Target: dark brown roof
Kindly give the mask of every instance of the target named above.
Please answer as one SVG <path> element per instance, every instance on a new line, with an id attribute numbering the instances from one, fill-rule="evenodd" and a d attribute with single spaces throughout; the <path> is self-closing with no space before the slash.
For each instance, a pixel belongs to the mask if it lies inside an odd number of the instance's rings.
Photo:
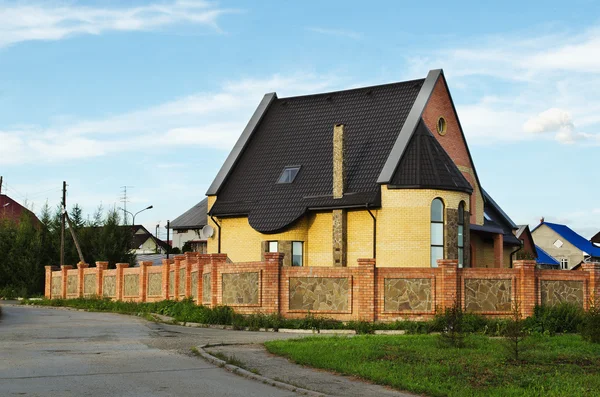
<path id="1" fill-rule="evenodd" d="M 390 183 L 390 187 L 401 188 L 430 188 L 462 191 L 470 193 L 474 190 L 447 153 L 422 120 L 408 143 L 403 155 Z"/>
<path id="2" fill-rule="evenodd" d="M 225 216 L 247 215 L 250 224 L 255 230 L 265 233 L 278 232 L 302 217 L 309 209 L 317 209 L 380 206 L 380 186 L 382 173 L 394 178 L 388 182 L 400 187 L 427 187 L 471 192 L 472 188 L 446 153 L 421 121 L 421 112 L 441 71 L 432 71 L 425 79 L 329 93 L 279 99 L 273 94 L 266 95 L 207 193 L 218 195 L 210 215 Z M 332 199 L 332 176 L 333 126 L 344 123 L 346 180 L 345 193 L 342 199 Z M 286 166 L 301 166 L 296 178 L 291 184 L 276 184 Z M 394 166 L 389 159 L 398 157 Z"/>
<path id="3" fill-rule="evenodd" d="M 600 232 L 599 232 L 593 237 L 592 237 L 590 241 L 593 243 L 600 244 Z"/>

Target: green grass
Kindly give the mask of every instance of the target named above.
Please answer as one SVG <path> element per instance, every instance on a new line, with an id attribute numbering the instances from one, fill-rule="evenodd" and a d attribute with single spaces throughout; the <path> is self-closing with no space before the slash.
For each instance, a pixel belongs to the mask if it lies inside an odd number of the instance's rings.
<path id="1" fill-rule="evenodd" d="M 510 361 L 503 339 L 471 334 L 467 339 L 467 347 L 461 349 L 441 347 L 436 335 L 373 336 L 367 335 L 354 337 L 314 338 L 266 342 L 266 347 L 272 353 L 284 356 L 299 364 L 330 370 L 347 375 L 352 375 L 401 390 L 432 396 L 600 396 L 600 345 L 586 342 L 578 335 L 542 336 L 532 336 L 529 340 L 530 347 L 520 362 Z"/>

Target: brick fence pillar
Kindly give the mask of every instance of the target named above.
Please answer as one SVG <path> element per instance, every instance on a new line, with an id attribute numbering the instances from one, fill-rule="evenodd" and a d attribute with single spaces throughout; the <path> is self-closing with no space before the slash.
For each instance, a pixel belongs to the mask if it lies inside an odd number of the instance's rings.
<path id="1" fill-rule="evenodd" d="M 63 265 L 61 268 L 61 277 L 62 275 L 61 284 L 62 284 L 61 289 L 61 297 L 66 300 L 67 294 L 67 278 L 68 270 L 72 269 L 74 267 L 70 265 Z"/>
<path id="2" fill-rule="evenodd" d="M 583 263 L 582 266 L 583 271 L 588 271 L 588 301 L 584 305 L 588 310 L 591 303 L 595 303 L 600 304 L 600 263 Z"/>
<path id="3" fill-rule="evenodd" d="M 517 304 L 519 304 L 521 309 L 521 313 L 524 318 L 534 315 L 534 309 L 537 303 L 537 290 L 536 265 L 535 260 L 515 260 L 513 265 L 514 269 L 518 270 L 518 278 L 517 282 L 518 290 L 513 295 L 517 300 Z"/>
<path id="4" fill-rule="evenodd" d="M 174 287 L 173 289 L 174 293 L 172 299 L 177 301 L 179 300 L 179 296 L 180 282 L 179 273 L 181 265 L 181 261 L 186 257 L 183 256 L 175 256 L 174 261 L 170 269 L 174 271 Z"/>
<path id="5" fill-rule="evenodd" d="M 197 304 L 202 306 L 203 302 L 203 278 L 204 266 L 210 263 L 210 254 L 203 254 L 197 253 L 198 270 L 198 274 L 197 297 Z"/>
<path id="6" fill-rule="evenodd" d="M 216 307 L 222 303 L 222 299 L 221 294 L 222 294 L 220 282 L 219 277 L 219 267 L 226 263 L 227 259 L 227 254 L 210 254 L 211 268 L 211 307 Z"/>
<path id="7" fill-rule="evenodd" d="M 52 298 L 51 294 L 52 286 L 52 272 L 58 270 L 59 270 L 59 268 L 55 266 L 45 266 L 45 295 L 44 293 L 45 298 L 50 299 Z"/>
<path id="8" fill-rule="evenodd" d="M 185 295 L 186 298 L 190 298 L 192 296 L 191 285 L 191 279 L 192 265 L 196 263 L 196 253 L 191 252 L 187 252 L 186 254 L 185 252 L 186 259 L 186 263 L 185 270 L 186 268 L 185 283 L 185 287 L 184 291 Z"/>
<path id="9" fill-rule="evenodd" d="M 170 282 L 169 278 L 170 270 L 170 265 L 172 261 L 173 260 L 167 259 L 163 259 L 162 262 L 162 286 L 161 295 L 163 300 L 168 300 L 169 298 L 169 287 Z"/>
<path id="10" fill-rule="evenodd" d="M 124 269 L 129 267 L 129 263 L 117 263 L 116 266 L 116 285 L 115 300 L 119 301 L 123 299 L 123 292 L 124 278 L 123 269 Z"/>
<path id="11" fill-rule="evenodd" d="M 77 295 L 79 298 L 83 297 L 84 289 L 84 269 L 88 268 L 89 266 L 90 265 L 82 262 L 79 262 L 77 265 L 78 272 L 77 277 L 78 284 L 77 287 Z"/>
<path id="12" fill-rule="evenodd" d="M 148 267 L 152 267 L 153 263 L 152 261 L 140 261 L 140 271 L 139 296 L 141 302 L 146 302 L 147 298 L 147 291 L 148 271 Z"/>
<path id="13" fill-rule="evenodd" d="M 108 269 L 109 262 L 103 261 L 97 261 L 96 264 L 97 273 L 96 280 L 96 294 L 99 298 L 103 296 L 103 272 Z"/>
<path id="14" fill-rule="evenodd" d="M 280 312 L 280 281 L 281 268 L 283 265 L 284 255 L 286 254 L 276 252 L 278 253 L 264 253 L 265 261 L 265 273 L 262 279 L 262 295 L 261 299 L 262 305 L 266 310 L 266 312 L 276 314 Z"/>
<path id="15" fill-rule="evenodd" d="M 460 292 L 460 276 L 458 266 L 458 259 L 438 259 L 437 262 L 438 266 L 441 270 L 441 282 L 437 304 L 440 310 L 444 310 L 453 306 L 457 302 L 462 306 Z"/>
<path id="16" fill-rule="evenodd" d="M 359 321 L 366 321 L 373 322 L 376 318 L 376 312 L 375 308 L 376 304 L 375 281 L 376 275 L 376 259 L 372 258 L 362 258 L 358 260 L 358 278 L 357 282 L 358 286 L 358 298 L 357 317 Z"/>

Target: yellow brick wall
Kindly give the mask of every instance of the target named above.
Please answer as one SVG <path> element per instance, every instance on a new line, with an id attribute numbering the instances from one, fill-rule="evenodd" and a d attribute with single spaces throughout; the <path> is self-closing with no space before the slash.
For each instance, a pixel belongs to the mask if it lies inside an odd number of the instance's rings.
<path id="1" fill-rule="evenodd" d="M 332 222 L 332 211 L 314 213 L 309 215 L 307 224 L 308 230 L 308 238 L 304 245 L 306 262 L 305 266 L 322 266 L 329 267 L 333 266 L 333 254 L 332 243 L 333 239 Z"/>
<path id="2" fill-rule="evenodd" d="M 472 168 L 463 166 L 457 166 L 460 171 L 470 176 L 470 182 L 473 186 L 473 197 L 475 197 L 474 205 L 475 207 L 476 220 L 475 223 L 479 225 L 484 225 L 484 201 L 482 193 L 480 188 L 477 183 L 477 178 L 476 180 L 475 174 Z"/>
<path id="3" fill-rule="evenodd" d="M 444 201 L 445 209 L 451 208 L 456 209 L 461 201 L 465 201 L 468 209 L 469 197 L 467 193 L 426 189 L 388 189 L 387 186 L 381 186 L 382 198 L 382 208 L 377 211 L 377 266 L 386 267 L 430 267 L 430 213 L 431 203 L 437 196 Z"/>
<path id="4" fill-rule="evenodd" d="M 476 261 L 470 265 L 473 267 L 484 268 L 495 268 L 493 241 L 483 241 L 478 235 L 471 235 L 471 242 L 475 249 Z M 510 267 L 510 254 L 518 247 L 512 247 L 508 246 L 503 248 L 503 267 L 508 268 Z"/>
<path id="5" fill-rule="evenodd" d="M 352 210 L 347 212 L 347 266 L 358 266 L 358 258 L 372 258 L 373 254 L 373 221 L 367 210 Z M 372 210 L 373 215 L 377 216 L 377 211 Z"/>

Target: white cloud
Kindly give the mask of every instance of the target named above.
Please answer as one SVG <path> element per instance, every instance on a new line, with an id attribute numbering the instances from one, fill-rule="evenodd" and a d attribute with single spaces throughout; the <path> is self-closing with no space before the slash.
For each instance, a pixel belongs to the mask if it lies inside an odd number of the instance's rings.
<path id="1" fill-rule="evenodd" d="M 409 59 L 409 75 L 415 75 L 419 70 L 443 67 L 451 86 L 458 87 L 465 97 L 470 97 L 467 103 L 457 103 L 462 122 L 465 127 L 469 125 L 469 116 L 476 120 L 488 119 L 487 126 L 475 123 L 476 130 L 465 128 L 466 135 L 479 139 L 484 135 L 484 141 L 497 139 L 497 129 L 502 129 L 504 138 L 515 141 L 526 139 L 553 139 L 562 144 L 600 144 L 600 107 L 597 100 L 600 89 L 600 29 L 594 28 L 581 33 L 563 32 L 536 35 L 531 33 L 515 35 L 486 37 L 473 42 L 414 57 Z M 478 98 L 476 93 L 502 93 L 502 97 L 492 103 Z M 465 108 L 470 114 L 465 115 Z M 493 123 L 502 120 L 501 124 Z"/>
<path id="2" fill-rule="evenodd" d="M 152 4 L 136 7 L 120 7 L 104 8 L 72 5 L 54 6 L 39 3 L 18 3 L 14 5 L 4 5 L 0 11 L 0 47 L 31 40 L 57 40 L 76 35 L 96 35 L 109 31 L 144 31 L 156 29 L 179 23 L 185 23 L 203 25 L 218 31 L 218 18 L 225 13 L 235 12 L 235 10 L 218 8 L 215 4 L 201 1 L 178 1 Z"/>
<path id="3" fill-rule="evenodd" d="M 229 150 L 236 141 L 265 92 L 277 91 L 280 96 L 299 95 L 335 88 L 338 81 L 336 77 L 300 73 L 286 76 L 276 75 L 263 79 L 249 79 L 227 82 L 217 92 L 201 92 L 145 109 L 130 112 L 99 120 L 84 120 L 42 127 L 38 126 L 24 126 L 0 129 L 0 164 L 15 164 L 53 162 L 101 156 L 115 153 L 151 150 L 162 147 L 196 147 Z"/>
<path id="4" fill-rule="evenodd" d="M 360 33 L 352 31 L 339 29 L 335 29 L 315 27 L 307 27 L 306 30 L 316 33 L 333 36 L 348 38 L 356 40 L 364 37 Z"/>

